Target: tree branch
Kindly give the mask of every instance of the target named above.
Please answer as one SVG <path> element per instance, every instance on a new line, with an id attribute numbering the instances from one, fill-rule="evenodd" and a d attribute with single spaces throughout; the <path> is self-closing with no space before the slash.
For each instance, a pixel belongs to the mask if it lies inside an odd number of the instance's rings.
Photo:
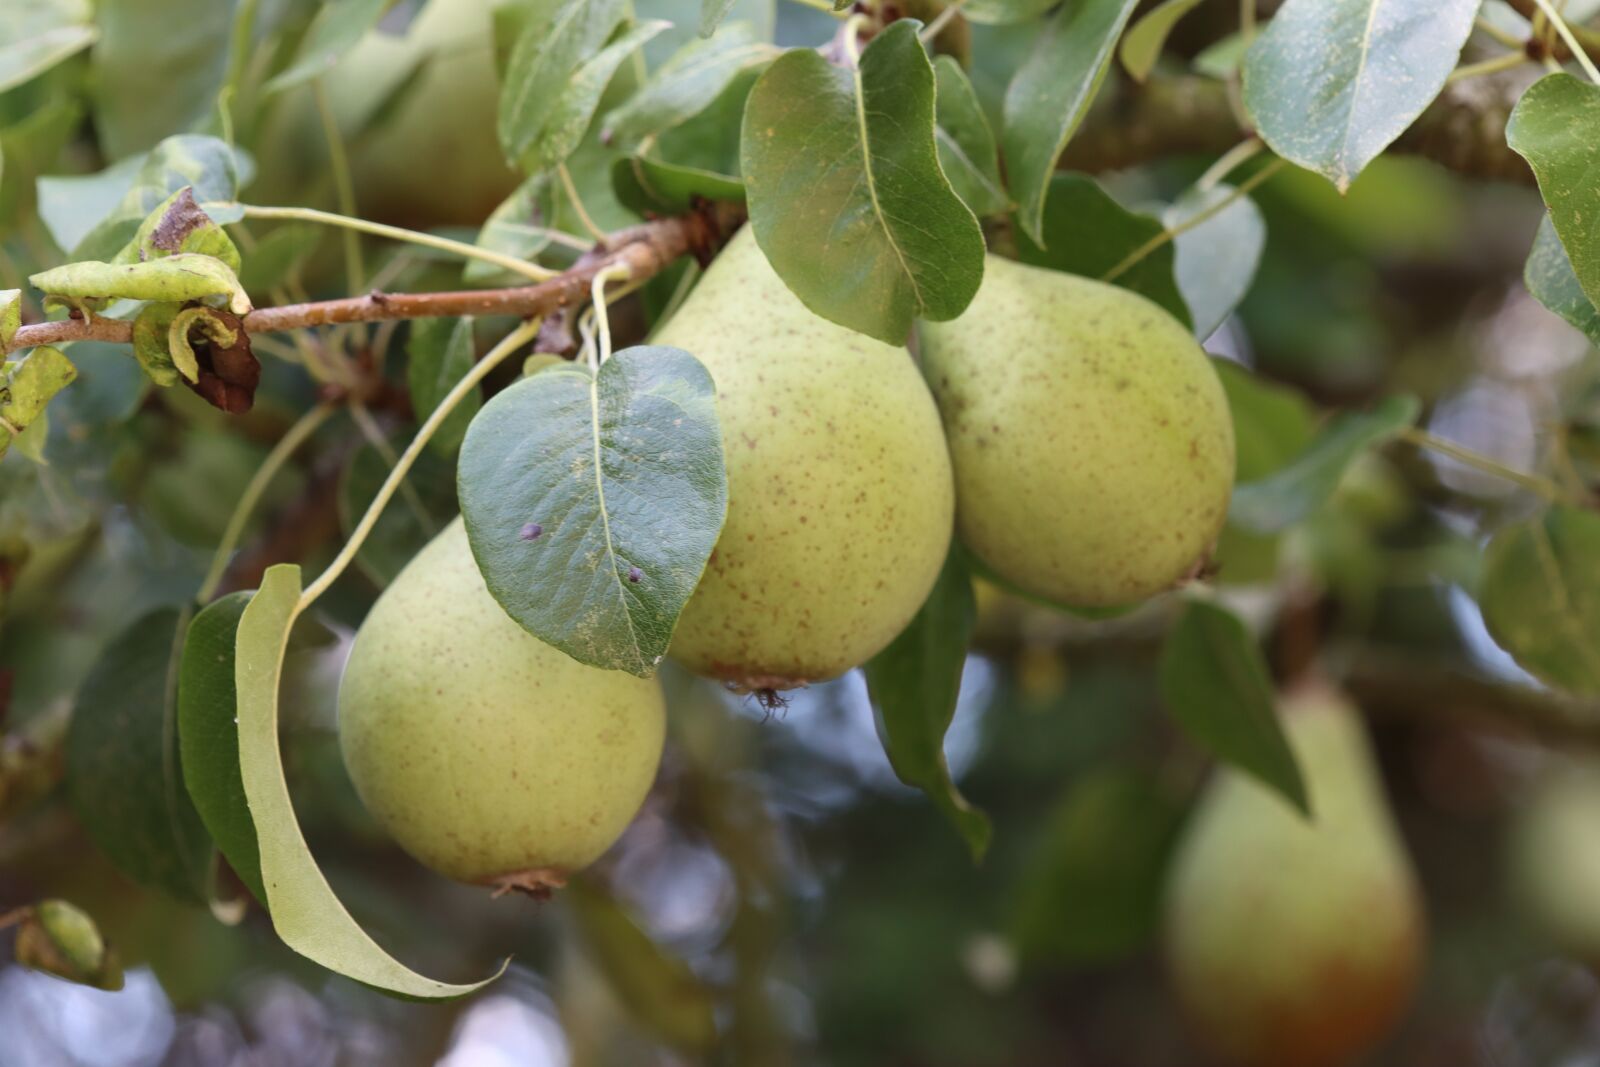
<path id="1" fill-rule="evenodd" d="M 585 255 L 573 268 L 552 279 L 534 285 L 499 289 L 400 294 L 374 292 L 363 296 L 256 309 L 242 319 L 245 330 L 252 334 L 284 331 L 331 324 L 470 315 L 513 315 L 523 318 L 547 314 L 587 299 L 594 275 L 616 264 L 626 265 L 630 277 L 639 281 L 653 276 L 686 254 L 702 254 L 712 251 L 743 218 L 743 208 L 721 204 L 693 214 L 644 223 L 609 235 L 599 255 Z M 95 318 L 91 320 L 71 319 L 23 326 L 14 337 L 12 349 L 85 340 L 130 343 L 132 323 L 122 320 Z"/>

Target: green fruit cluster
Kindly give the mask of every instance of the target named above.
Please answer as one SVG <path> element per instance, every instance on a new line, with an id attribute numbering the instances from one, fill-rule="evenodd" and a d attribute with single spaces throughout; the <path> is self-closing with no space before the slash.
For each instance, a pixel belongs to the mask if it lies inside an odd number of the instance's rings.
<path id="1" fill-rule="evenodd" d="M 1170 588 L 1202 561 L 1224 518 L 1235 463 L 1226 398 L 1209 363 L 1189 333 L 1150 301 L 1104 284 L 991 257 L 982 289 L 960 320 L 923 327 L 923 372 L 911 355 L 813 315 L 781 281 L 748 228 L 735 236 L 654 341 L 693 352 L 715 380 L 728 486 L 727 519 L 703 577 L 678 621 L 670 652 L 689 669 L 746 691 L 771 691 L 836 677 L 876 655 L 903 630 L 926 599 L 949 551 L 954 526 L 984 566 L 1028 594 L 1076 606 L 1122 605 Z M 614 840 L 644 797 L 662 744 L 661 696 L 656 683 L 579 665 L 523 632 L 485 591 L 458 523 L 420 554 L 379 601 L 358 637 L 341 693 L 342 741 L 352 775 L 368 806 L 404 846 L 430 866 L 463 881 L 507 883 L 557 879 L 592 860 Z"/>

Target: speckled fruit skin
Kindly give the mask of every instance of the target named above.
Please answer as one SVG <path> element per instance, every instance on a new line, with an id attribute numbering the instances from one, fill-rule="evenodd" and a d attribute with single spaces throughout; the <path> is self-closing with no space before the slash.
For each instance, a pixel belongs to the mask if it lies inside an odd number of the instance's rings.
<path id="1" fill-rule="evenodd" d="M 714 377 L 726 458 L 729 497 L 726 523 L 702 581 L 681 616 L 670 651 L 693 671 L 751 689 L 778 689 L 837 676 L 879 652 L 905 627 L 930 592 L 950 544 L 954 505 L 951 469 L 936 408 L 908 353 L 835 325 L 809 312 L 774 273 L 747 227 L 735 236 L 654 343 L 682 347 L 697 356 Z"/>
<path id="2" fill-rule="evenodd" d="M 1350 1063 L 1388 1034 L 1414 990 L 1424 939 L 1424 918 L 1415 876 L 1390 815 L 1360 718 L 1344 700 L 1330 691 L 1312 691 L 1285 703 L 1286 727 L 1308 783 L 1315 820 L 1308 823 L 1278 795 L 1239 773 L 1221 770 L 1208 785 L 1179 846 L 1168 887 L 1166 945 L 1173 984 L 1200 1037 L 1226 1062 L 1249 1067 L 1336 1067 Z"/>
<path id="3" fill-rule="evenodd" d="M 413 559 L 379 599 L 357 635 L 339 693 L 340 740 L 346 766 L 368 810 L 404 848 L 424 864 L 461 882 L 528 887 L 558 884 L 566 874 L 587 866 L 611 845 L 635 815 L 654 779 L 663 746 L 665 712 L 659 682 L 581 664 L 525 632 L 490 596 L 472 557 L 462 522 L 456 519 Z"/>
<path id="4" fill-rule="evenodd" d="M 964 541 L 990 569 L 1022 590 L 1068 606 L 1105 607 L 1130 604 L 1173 586 L 1207 553 L 1224 523 L 1235 468 L 1231 415 L 1218 378 L 1189 332 L 1157 305 L 1131 292 L 1099 282 L 989 256 L 981 289 L 965 313 L 954 321 L 921 326 L 923 364 L 945 423 L 956 476 L 959 530 Z"/>

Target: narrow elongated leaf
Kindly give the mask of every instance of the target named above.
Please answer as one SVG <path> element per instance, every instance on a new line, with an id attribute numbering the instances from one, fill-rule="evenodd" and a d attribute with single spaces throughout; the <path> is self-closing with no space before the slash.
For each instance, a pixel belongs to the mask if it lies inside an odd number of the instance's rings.
<path id="1" fill-rule="evenodd" d="M 407 379 L 414 415 L 420 423 L 434 411 L 445 396 L 473 366 L 475 359 L 472 319 L 463 317 L 456 319 L 424 319 L 413 322 L 407 346 Z M 436 430 L 429 444 L 447 456 L 459 447 L 469 425 L 481 406 L 481 394 L 475 388 L 461 400 Z"/>
<path id="2" fill-rule="evenodd" d="M 952 550 L 929 598 L 908 626 L 892 643 L 864 666 L 881 742 L 896 774 L 906 784 L 922 790 L 943 813 L 965 842 L 975 861 L 983 857 L 992 834 L 988 816 L 965 801 L 951 777 L 944 753 L 944 738 L 956 710 L 967 646 L 976 623 L 976 606 L 971 577 L 959 552 Z"/>
<path id="3" fill-rule="evenodd" d="M 1529 292 L 1547 308 L 1584 333 L 1593 345 L 1600 346 L 1600 310 L 1584 291 L 1578 280 L 1566 251 L 1550 219 L 1547 215 L 1542 221 L 1525 266 L 1524 279 Z"/>
<path id="4" fill-rule="evenodd" d="M 253 593 L 245 591 L 222 597 L 195 615 L 183 640 L 178 683 L 178 735 L 184 784 L 202 822 L 236 874 L 256 898 L 265 904 L 258 844 L 242 782 L 235 677 L 235 649 L 238 624 Z"/>
<path id="5" fill-rule="evenodd" d="M 664 656 L 679 615 L 700 578 L 725 518 L 727 486 L 711 376 L 698 361 L 683 350 L 653 346 L 620 351 L 603 364 L 597 377 L 580 366 L 553 367 L 510 386 L 487 404 L 469 428 L 458 465 L 459 494 L 469 540 L 488 589 L 513 618 L 532 634 L 586 664 L 651 676 Z"/>
<path id="6" fill-rule="evenodd" d="M 1038 41 L 1010 83 L 1004 100 L 1002 142 L 1012 192 L 1019 205 L 1018 216 L 1022 230 L 1037 243 L 1044 244 L 1043 219 L 1046 197 L 1058 158 L 1084 117 L 1104 77 L 1115 45 L 1139 0 L 1080 0 L 1063 6 L 1045 25 Z"/>
<path id="7" fill-rule="evenodd" d="M 28 0 L 7 5 L 0 12 L 0 93 L 27 81 L 93 43 L 98 38 L 98 30 L 93 24 L 93 12 L 88 0 Z"/>
<path id="8" fill-rule="evenodd" d="M 551 105 L 563 92 L 574 69 L 600 49 L 626 15 L 628 0 L 562 0 L 547 17 L 530 18 L 517 39 L 503 79 L 497 124 L 499 139 L 508 160 L 517 161 L 534 145 L 546 126 Z"/>
<path id="9" fill-rule="evenodd" d="M 1182 18 L 1199 6 L 1201 0 L 1166 0 L 1145 14 L 1127 30 L 1123 37 L 1119 55 L 1124 68 L 1134 80 L 1142 83 L 1153 69 L 1170 33 Z"/>
<path id="10" fill-rule="evenodd" d="M 1470 34 L 1481 0 L 1287 0 L 1249 49 L 1243 65 L 1244 101 L 1260 135 L 1279 156 L 1326 176 L 1342 193 L 1368 163 L 1401 134 L 1440 93 Z"/>
<path id="11" fill-rule="evenodd" d="M 1548 75 L 1526 91 L 1515 108 L 1506 129 L 1509 146 L 1528 160 L 1579 285 L 1592 304 L 1600 305 L 1600 230 L 1595 221 L 1600 215 L 1600 185 L 1594 178 L 1600 162 L 1600 87 L 1564 73 Z"/>
<path id="12" fill-rule="evenodd" d="M 632 155 L 615 163 L 612 172 L 613 189 L 620 203 L 639 214 L 678 214 L 689 210 L 698 199 L 741 203 L 745 201 L 745 188 L 742 182 L 731 176 Z"/>
<path id="13" fill-rule="evenodd" d="M 1338 414 L 1295 461 L 1266 478 L 1236 486 L 1229 510 L 1229 522 L 1257 533 L 1274 533 L 1304 519 L 1333 494 L 1349 464 L 1364 450 L 1383 443 L 1414 423 L 1420 409 L 1416 399 L 1408 395 L 1396 395 L 1385 398 L 1368 412 Z"/>
<path id="14" fill-rule="evenodd" d="M 336 897 L 309 850 L 299 826 L 287 788 L 278 740 L 278 688 L 290 631 L 295 621 L 301 588 L 299 567 L 279 564 L 268 569 L 258 592 L 251 598 L 236 626 L 235 676 L 241 780 L 257 838 L 262 883 L 275 930 L 289 947 L 323 966 L 376 988 L 424 1000 L 465 996 L 494 979 L 462 985 L 437 982 L 409 970 L 384 952 L 357 924 Z"/>
<path id="15" fill-rule="evenodd" d="M 560 95 L 548 110 L 542 130 L 522 159 L 527 170 L 534 173 L 552 169 L 566 160 L 578 146 L 589 127 L 604 91 L 619 67 L 626 58 L 672 24 L 656 19 L 634 27 L 577 68 Z"/>
<path id="16" fill-rule="evenodd" d="M 1215 332 L 1247 294 L 1256 274 L 1266 239 L 1266 224 L 1253 200 L 1246 196 L 1235 200 L 1207 220 L 1177 235 L 1173 242 L 1175 251 L 1173 268 L 1177 286 L 1193 318 L 1196 336 L 1203 340 Z M 1232 187 L 1221 183 L 1207 190 L 1192 188 L 1180 196 L 1163 214 L 1163 223 L 1171 229 L 1226 200 L 1234 191 Z"/>
<path id="17" fill-rule="evenodd" d="M 892 23 L 863 50 L 856 70 L 833 67 L 814 50 L 793 49 L 772 64 L 751 91 L 744 115 L 741 157 L 751 220 L 759 243 L 780 278 L 816 314 L 891 344 L 904 344 L 915 316 L 940 321 L 955 317 L 968 305 L 981 280 L 985 249 L 980 226 L 940 169 L 934 135 L 935 77 L 912 19 Z"/>
<path id="18" fill-rule="evenodd" d="M 955 191 L 977 216 L 989 216 L 1005 211 L 1009 202 L 1000 177 L 996 141 L 970 81 L 958 62 L 952 56 L 940 55 L 934 61 L 936 76 L 936 141 L 940 165 Z"/>
<path id="19" fill-rule="evenodd" d="M 1278 792 L 1305 814 L 1312 814 L 1303 777 L 1275 710 L 1273 693 L 1266 665 L 1256 642 L 1239 619 L 1221 606 L 1202 601 L 1190 601 L 1166 640 L 1159 665 L 1159 682 L 1163 700 L 1179 724 L 1198 742 L 1224 762 L 1242 770 Z"/>
<path id="20" fill-rule="evenodd" d="M 177 702 L 179 661 L 189 613 L 170 607 L 141 617 L 110 644 L 83 681 L 76 699 L 65 751 L 68 792 L 75 811 L 99 848 L 130 878 L 189 901 L 205 901 L 213 846 L 184 786 L 178 747 Z"/>
<path id="21" fill-rule="evenodd" d="M 1146 247 L 1164 232 L 1164 224 L 1155 218 L 1130 212 L 1108 195 L 1093 179 L 1083 174 L 1059 173 L 1053 177 L 1042 220 L 1043 246 L 1022 235 L 1018 239 L 1018 258 L 1023 262 L 1096 279 L 1104 277 L 1132 253 Z M 1160 305 L 1188 327 L 1191 314 L 1174 278 L 1174 243 L 1165 241 L 1115 278 L 1115 284 L 1141 294 Z"/>
<path id="22" fill-rule="evenodd" d="M 123 299 L 182 302 L 220 296 L 227 297 L 227 305 L 236 314 L 244 315 L 251 310 L 251 304 L 236 276 L 223 262 L 210 256 L 194 254 L 180 254 L 139 263 L 115 264 L 91 261 L 67 264 L 31 276 L 29 282 L 47 295 L 70 301 L 94 301 Z"/>
<path id="23" fill-rule="evenodd" d="M 364 35 L 373 28 L 394 0 L 327 0 L 321 7 L 302 41 L 294 62 L 266 84 L 264 91 L 271 94 L 305 83 L 331 70 L 343 56 L 356 46 Z"/>
<path id="24" fill-rule="evenodd" d="M 1576 694 L 1600 697 L 1600 547 L 1600 513 L 1558 505 L 1540 516 L 1501 530 L 1489 544 L 1479 601 L 1492 636 L 1527 670 L 1544 681 Z"/>
<path id="25" fill-rule="evenodd" d="M 610 143 L 631 149 L 642 139 L 676 126 L 705 110 L 739 74 L 769 61 L 776 53 L 774 46 L 758 40 L 754 27 L 746 22 L 731 23 L 710 39 L 691 41 L 651 75 L 638 92 L 604 118 L 602 137 Z"/>

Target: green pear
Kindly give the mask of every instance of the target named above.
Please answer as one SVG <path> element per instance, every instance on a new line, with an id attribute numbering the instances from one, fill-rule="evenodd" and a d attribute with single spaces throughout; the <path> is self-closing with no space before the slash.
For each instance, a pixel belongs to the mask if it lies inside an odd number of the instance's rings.
<path id="1" fill-rule="evenodd" d="M 775 274 L 747 226 L 728 245 L 654 343 L 681 347 L 698 357 L 715 380 L 728 479 L 727 520 L 704 576 L 678 622 L 671 653 L 694 671 L 751 690 L 779 689 L 834 677 L 872 657 L 903 630 L 927 597 L 947 555 L 955 506 L 950 465 L 936 408 L 908 353 L 831 323 L 808 311 Z"/>
<path id="2" fill-rule="evenodd" d="M 1600 965 L 1600 850 L 1595 847 L 1600 830 L 1600 763 L 1589 760 L 1562 767 L 1542 776 L 1516 817 L 1511 833 L 1508 854 L 1512 895 L 1521 913 L 1560 950 L 1593 966 Z"/>
<path id="3" fill-rule="evenodd" d="M 535 891 L 555 886 L 605 852 L 634 817 L 654 780 L 664 742 L 664 702 L 658 682 L 581 664 L 524 631 L 489 594 L 471 554 L 463 525 L 458 518 L 420 552 L 380 597 L 357 635 L 339 692 L 339 730 L 345 764 L 366 807 L 400 845 L 430 868 L 459 881 Z"/>
<path id="4" fill-rule="evenodd" d="M 1349 1063 L 1385 1036 L 1409 1001 L 1418 974 L 1425 926 L 1418 884 L 1387 806 L 1361 719 L 1342 697 L 1327 691 L 1306 691 L 1285 703 L 1286 728 L 1309 788 L 1313 816 L 1309 821 L 1274 792 L 1241 773 L 1221 770 L 1206 788 L 1175 855 L 1167 895 L 1166 952 L 1175 989 L 1199 1036 L 1227 1062 L 1247 1067 L 1334 1067 Z"/>
<path id="5" fill-rule="evenodd" d="M 1225 519 L 1235 467 L 1231 415 L 1217 375 L 1189 332 L 1161 308 L 1137 294 L 1103 283 L 989 256 L 979 293 L 961 317 L 949 322 L 921 325 L 923 364 L 945 422 L 956 479 L 959 531 L 965 543 L 995 574 L 1022 590 L 1058 603 L 1094 607 L 1126 605 L 1171 587 L 1203 562 Z"/>

